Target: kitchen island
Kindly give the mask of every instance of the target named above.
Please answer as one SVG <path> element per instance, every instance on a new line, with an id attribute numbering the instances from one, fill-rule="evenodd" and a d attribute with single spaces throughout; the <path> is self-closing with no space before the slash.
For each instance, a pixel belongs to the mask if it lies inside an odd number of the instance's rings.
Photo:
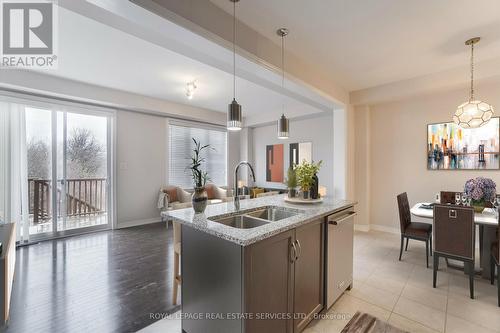
<path id="1" fill-rule="evenodd" d="M 352 215 L 355 202 L 325 198 L 322 203 L 315 205 L 299 205 L 286 203 L 282 195 L 241 201 L 240 209 L 236 210 L 232 202 L 208 206 L 204 214 L 195 214 L 192 208 L 165 212 L 165 216 L 182 225 L 181 259 L 182 291 L 182 328 L 186 333 L 208 332 L 299 332 L 303 330 L 314 316 L 326 308 L 327 300 L 327 275 L 330 270 L 326 265 L 329 250 L 327 232 L 328 216 L 343 211 L 349 211 Z M 345 279 L 336 289 L 346 289 L 352 284 L 352 238 L 349 248 L 345 249 L 346 256 L 350 257 L 350 272 L 344 272 Z"/>

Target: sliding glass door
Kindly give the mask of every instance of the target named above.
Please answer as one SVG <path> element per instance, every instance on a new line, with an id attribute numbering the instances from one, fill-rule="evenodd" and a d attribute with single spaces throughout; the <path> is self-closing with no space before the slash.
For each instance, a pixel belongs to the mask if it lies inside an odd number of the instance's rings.
<path id="1" fill-rule="evenodd" d="M 103 113 L 98 113 L 86 110 L 70 110 L 58 111 L 57 107 L 46 109 L 27 106 L 26 111 L 26 134 L 29 202 L 29 240 L 44 239 L 87 231 L 105 229 L 111 226 L 110 204 L 111 200 L 110 182 L 111 172 L 111 133 L 112 115 Z"/>

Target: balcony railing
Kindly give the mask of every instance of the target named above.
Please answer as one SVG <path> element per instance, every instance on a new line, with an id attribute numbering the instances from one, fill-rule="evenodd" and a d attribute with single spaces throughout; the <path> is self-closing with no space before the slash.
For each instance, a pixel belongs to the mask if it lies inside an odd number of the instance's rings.
<path id="1" fill-rule="evenodd" d="M 101 214 L 105 213 L 107 208 L 106 191 L 106 178 L 84 178 L 78 179 L 57 180 L 57 206 L 56 204 L 57 217 L 63 217 L 64 207 L 66 216 L 88 216 Z M 33 217 L 33 223 L 36 224 L 52 219 L 52 203 L 51 199 L 52 193 L 52 181 L 44 179 L 28 179 L 29 203 L 29 212 Z M 62 199 L 65 198 L 65 206 Z"/>

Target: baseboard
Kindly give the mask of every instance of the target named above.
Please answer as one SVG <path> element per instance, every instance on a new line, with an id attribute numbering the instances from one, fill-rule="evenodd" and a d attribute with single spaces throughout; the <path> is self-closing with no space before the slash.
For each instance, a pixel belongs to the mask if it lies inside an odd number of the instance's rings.
<path id="1" fill-rule="evenodd" d="M 374 224 L 370 224 L 370 230 L 385 232 L 390 233 L 396 234 L 400 234 L 400 229 L 398 228 L 381 225 Z"/>
<path id="2" fill-rule="evenodd" d="M 126 221 L 122 222 L 118 222 L 118 226 L 117 227 L 118 229 L 131 227 L 148 224 L 154 223 L 161 222 L 161 218 L 160 217 L 156 217 L 156 218 L 145 219 L 139 220 Z"/>
<path id="3" fill-rule="evenodd" d="M 354 230 L 357 231 L 366 232 L 370 231 L 370 225 L 366 224 L 354 224 Z"/>

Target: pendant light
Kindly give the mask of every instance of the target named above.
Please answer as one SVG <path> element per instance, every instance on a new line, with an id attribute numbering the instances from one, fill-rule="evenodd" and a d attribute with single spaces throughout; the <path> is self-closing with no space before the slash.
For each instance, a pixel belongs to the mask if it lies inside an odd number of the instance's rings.
<path id="1" fill-rule="evenodd" d="M 236 92 L 236 81 L 235 48 L 236 26 L 236 2 L 239 2 L 239 0 L 230 0 L 233 4 L 233 98 L 232 102 L 228 105 L 227 124 L 227 129 L 230 131 L 237 131 L 241 130 L 242 126 L 242 116 L 241 105 L 237 103 L 235 98 Z"/>
<path id="2" fill-rule="evenodd" d="M 458 106 L 453 119 L 455 123 L 463 128 L 469 129 L 470 128 L 477 128 L 487 124 L 493 115 L 494 111 L 492 106 L 485 102 L 479 100 L 475 100 L 474 95 L 474 45 L 480 41 L 480 37 L 475 37 L 466 41 L 465 44 L 471 46 L 471 88 L 469 100 Z"/>
<path id="3" fill-rule="evenodd" d="M 284 114 L 284 99 L 282 107 L 283 111 L 281 118 L 277 121 L 277 125 L 278 139 L 288 139 L 289 135 L 289 119 L 286 118 Z M 281 28 L 277 30 L 277 34 L 281 37 L 281 43 L 282 77 L 282 88 L 284 89 L 285 74 L 284 53 L 284 38 L 289 34 L 289 30 L 285 28 Z"/>

